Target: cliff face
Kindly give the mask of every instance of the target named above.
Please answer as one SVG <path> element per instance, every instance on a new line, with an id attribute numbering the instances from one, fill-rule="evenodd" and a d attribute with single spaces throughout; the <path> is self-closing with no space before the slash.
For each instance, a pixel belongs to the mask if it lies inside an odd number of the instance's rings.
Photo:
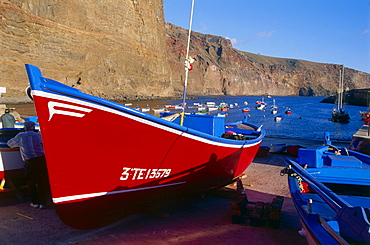
<path id="1" fill-rule="evenodd" d="M 162 4 L 162 0 L 132 0 L 128 1 L 108 0 L 103 1 L 85 0 L 69 0 L 65 1 L 45 0 L 41 1 L 29 0 L 9 0 L 0 2 L 0 45 L 2 52 L 0 60 L 0 86 L 7 87 L 7 96 L 23 95 L 28 82 L 23 64 L 28 63 L 41 67 L 44 75 L 67 84 L 75 86 L 87 93 L 115 100 L 131 99 L 148 96 L 168 96 L 173 94 L 169 67 L 166 60 L 165 47 L 165 29 Z"/>
<path id="2" fill-rule="evenodd" d="M 2 53 L 0 60 L 0 86 L 8 88 L 4 97 L 11 97 L 23 95 L 27 82 L 24 66 L 25 62 L 40 67 L 45 76 L 77 88 L 94 95 L 112 100 L 129 100 L 176 96 L 182 94 L 185 73 L 184 62 L 188 31 L 164 22 L 162 0 L 130 0 L 126 1 L 110 0 L 103 1 L 79 0 L 56 1 L 52 0 L 0 0 L 0 46 Z M 248 53 L 233 49 L 230 41 L 224 38 L 192 32 L 190 55 L 195 58 L 194 69 L 189 73 L 188 95 L 261 95 L 265 94 L 280 95 L 327 96 L 335 93 L 339 78 L 339 65 L 331 64 L 322 64 L 299 60 L 275 58 Z M 345 84 L 350 89 L 370 87 L 370 75 L 350 69 L 345 69 Z"/>
<path id="3" fill-rule="evenodd" d="M 255 95 L 261 95 L 266 94 L 284 96 L 289 95 L 312 96 L 327 96 L 335 93 L 338 86 L 339 78 L 339 71 L 342 67 L 341 65 L 331 64 L 323 64 L 300 60 L 278 58 L 268 57 L 240 51 L 233 48 L 229 40 L 221 37 L 192 32 L 190 54 L 196 61 L 194 64 L 194 69 L 189 76 L 188 93 L 194 94 Z M 186 48 L 187 31 L 171 24 L 167 24 L 167 44 L 169 49 L 171 61 L 171 65 L 174 71 L 179 71 L 172 78 L 173 83 L 180 84 L 183 78 L 184 68 L 183 64 Z M 345 68 L 345 85 L 348 89 L 363 88 L 370 87 L 370 74 Z"/>

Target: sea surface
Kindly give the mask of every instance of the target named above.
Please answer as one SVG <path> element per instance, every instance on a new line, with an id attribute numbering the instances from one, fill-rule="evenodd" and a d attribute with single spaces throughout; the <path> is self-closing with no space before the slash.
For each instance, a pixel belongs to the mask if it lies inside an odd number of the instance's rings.
<path id="1" fill-rule="evenodd" d="M 349 114 L 351 119 L 349 123 L 339 123 L 330 121 L 332 111 L 335 106 L 334 104 L 320 103 L 325 97 L 276 97 L 268 98 L 264 97 L 264 101 L 268 103 L 265 111 L 255 109 L 256 101 L 261 101 L 263 97 L 257 96 L 239 96 L 235 97 L 200 97 L 187 99 L 186 102 L 189 107 L 196 103 L 215 102 L 218 106 L 222 101 L 235 106 L 229 110 L 225 119 L 226 122 L 231 122 L 240 121 L 247 117 L 249 122 L 259 126 L 262 125 L 266 132 L 266 137 L 288 139 L 323 141 L 325 132 L 329 132 L 332 142 L 349 142 L 356 131 L 361 127 L 364 122 L 361 119 L 359 111 L 368 111 L 367 107 L 347 105 L 344 107 Z M 177 100 L 161 100 L 132 102 L 131 108 L 138 106 L 142 108 L 149 107 L 153 109 L 164 107 L 164 105 L 177 105 L 183 102 L 181 98 Z M 24 110 L 28 116 L 35 115 L 33 104 L 26 105 L 10 105 L 10 107 L 15 107 L 22 115 Z M 270 113 L 269 109 L 275 99 L 275 104 L 278 108 L 278 115 L 282 115 L 282 121 L 274 121 L 274 115 Z M 291 109 L 292 114 L 283 114 L 287 107 Z M 242 109 L 246 107 L 250 108 L 250 113 L 243 113 Z M 197 108 L 191 108 L 186 111 L 195 111 Z M 211 112 L 215 115 L 221 111 Z M 173 110 L 173 112 L 180 112 L 180 110 Z M 151 110 L 151 114 L 157 115 Z M 244 105 L 246 101 L 249 105 Z"/>
<path id="2" fill-rule="evenodd" d="M 343 106 L 349 114 L 351 119 L 349 123 L 340 123 L 330 121 L 332 111 L 335 106 L 334 104 L 320 103 L 325 97 L 281 97 L 263 98 L 267 105 L 265 111 L 255 109 L 256 101 L 261 101 L 263 97 L 251 96 L 241 96 L 239 97 L 200 97 L 186 100 L 187 105 L 191 106 L 194 102 L 203 103 L 210 101 L 216 102 L 216 104 L 223 102 L 230 104 L 239 104 L 229 110 L 225 119 L 228 123 L 243 120 L 244 116 L 248 118 L 248 122 L 258 125 L 262 125 L 266 132 L 266 137 L 283 138 L 289 138 L 303 140 L 323 141 L 325 132 L 330 132 L 330 139 L 334 142 L 343 142 L 350 141 L 353 135 L 365 123 L 361 120 L 360 111 L 367 111 L 367 107 L 347 105 Z M 278 114 L 274 115 L 270 113 L 270 106 L 273 105 L 273 100 L 275 100 L 275 104 L 278 108 Z M 170 104 L 179 104 L 183 100 L 166 101 Z M 273 117 L 277 115 L 283 116 L 281 121 L 275 121 Z M 249 106 L 250 113 L 243 113 L 242 109 Z M 291 114 L 285 114 L 284 112 L 287 107 L 291 109 Z M 246 101 L 249 105 L 244 105 Z"/>

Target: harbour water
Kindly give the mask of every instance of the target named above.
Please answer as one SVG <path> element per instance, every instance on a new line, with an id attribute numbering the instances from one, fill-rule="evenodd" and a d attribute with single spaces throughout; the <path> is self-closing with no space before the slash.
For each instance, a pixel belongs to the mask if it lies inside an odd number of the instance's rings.
<path id="1" fill-rule="evenodd" d="M 351 119 L 349 123 L 339 123 L 330 121 L 332 111 L 335 106 L 334 104 L 320 103 L 325 97 L 281 97 L 263 98 L 267 105 L 265 111 L 255 109 L 256 101 L 261 101 L 263 97 L 251 96 L 240 96 L 236 97 L 199 97 L 186 100 L 188 107 L 196 103 L 204 103 L 208 101 L 216 102 L 216 104 L 223 102 L 236 105 L 227 112 L 226 122 L 242 121 L 244 117 L 248 117 L 248 121 L 257 125 L 262 125 L 266 132 L 266 137 L 279 138 L 288 138 L 300 140 L 306 140 L 323 141 L 325 132 L 329 132 L 332 142 L 346 142 L 351 140 L 352 136 L 361 126 L 364 122 L 361 119 L 359 112 L 367 110 L 367 107 L 347 105 L 345 107 L 349 114 Z M 269 110 L 271 105 L 273 105 L 273 99 L 278 109 L 278 114 L 271 114 Z M 182 100 L 165 101 L 169 104 L 179 104 Z M 280 114 L 282 121 L 275 121 L 273 117 Z M 243 113 L 242 109 L 249 106 L 250 113 Z M 284 114 L 286 108 L 291 108 L 291 114 Z M 249 105 L 244 105 L 245 101 Z"/>
<path id="2" fill-rule="evenodd" d="M 265 111 L 255 109 L 256 101 L 261 101 L 262 98 L 258 96 L 239 96 L 233 97 L 230 96 L 226 97 L 200 97 L 187 99 L 186 102 L 189 107 L 196 103 L 215 102 L 218 106 L 222 101 L 235 106 L 230 108 L 225 119 L 226 122 L 233 122 L 243 120 L 244 117 L 248 117 L 248 121 L 259 126 L 262 125 L 266 132 L 267 137 L 275 138 L 304 140 L 323 141 L 325 131 L 330 133 L 332 142 L 349 142 L 352 136 L 361 126 L 364 122 L 360 120 L 360 111 L 366 111 L 367 107 L 347 105 L 345 107 L 349 114 L 351 119 L 349 123 L 339 123 L 330 121 L 331 113 L 335 105 L 319 102 L 325 97 L 281 97 L 263 98 L 267 105 Z M 153 109 L 164 107 L 164 105 L 177 105 L 181 103 L 183 99 L 167 100 L 144 101 L 132 102 L 131 108 L 138 106 L 142 108 L 149 107 Z M 19 113 L 25 115 L 35 115 L 33 104 L 25 105 L 9 105 L 7 106 L 16 108 Z M 273 98 L 278 109 L 278 114 L 283 118 L 280 122 L 273 119 L 275 115 L 270 113 L 269 109 L 273 102 Z M 287 107 L 291 109 L 292 114 L 283 114 Z M 242 109 L 246 107 L 250 108 L 250 113 L 243 113 Z M 180 112 L 180 110 L 175 110 L 172 112 Z M 151 110 L 150 114 L 153 114 L 153 110 Z M 243 104 L 247 101 L 248 105 Z M 188 111 L 195 110 L 190 108 Z M 218 113 L 218 111 L 212 113 Z"/>

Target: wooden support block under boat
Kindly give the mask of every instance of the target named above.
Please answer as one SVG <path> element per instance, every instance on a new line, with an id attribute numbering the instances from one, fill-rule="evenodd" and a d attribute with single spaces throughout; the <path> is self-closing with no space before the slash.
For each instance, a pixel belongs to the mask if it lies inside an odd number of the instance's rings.
<path id="1" fill-rule="evenodd" d="M 232 223 L 236 224 L 240 224 L 247 223 L 249 220 L 249 225 L 259 227 L 267 225 L 274 228 L 278 229 L 280 224 L 280 214 L 284 200 L 284 196 L 277 196 L 273 199 L 271 203 L 267 202 L 267 203 L 259 201 L 255 202 L 248 201 L 247 196 L 243 195 L 239 197 L 239 201 L 231 202 L 232 208 Z"/>

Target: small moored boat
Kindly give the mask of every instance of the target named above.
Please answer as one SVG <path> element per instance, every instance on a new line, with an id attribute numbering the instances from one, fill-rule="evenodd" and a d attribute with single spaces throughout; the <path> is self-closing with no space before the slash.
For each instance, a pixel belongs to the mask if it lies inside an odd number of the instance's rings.
<path id="1" fill-rule="evenodd" d="M 332 118 L 330 119 L 332 122 L 349 123 L 350 119 L 348 112 L 344 109 L 343 105 L 344 99 L 344 64 L 343 67 L 340 71 L 340 78 L 338 91 L 337 96 L 337 102 L 336 100 L 337 107 L 335 108 L 333 108 L 332 114 Z"/>
<path id="2" fill-rule="evenodd" d="M 275 99 L 273 99 L 273 105 L 271 105 L 270 109 L 270 113 L 273 114 L 277 114 L 278 112 L 278 108 L 275 103 Z"/>
<path id="3" fill-rule="evenodd" d="M 277 121 L 278 122 L 282 120 L 282 116 L 281 115 L 278 115 L 274 116 L 274 121 Z"/>
<path id="4" fill-rule="evenodd" d="M 248 107 L 244 108 L 242 110 L 243 113 L 246 113 L 250 112 L 250 108 Z"/>
<path id="5" fill-rule="evenodd" d="M 260 110 L 265 110 L 266 109 L 266 105 L 268 104 L 265 103 L 260 103 L 262 104 L 258 104 L 255 108 L 255 109 Z"/>
<path id="6" fill-rule="evenodd" d="M 151 108 L 149 107 L 144 108 L 140 109 L 143 111 L 141 112 L 149 112 Z"/>
<path id="7" fill-rule="evenodd" d="M 165 108 L 156 108 L 158 109 L 154 109 L 152 110 L 156 113 L 164 112 L 165 110 Z"/>
<path id="8" fill-rule="evenodd" d="M 208 106 L 208 111 L 216 111 L 220 108 L 218 106 Z"/>

